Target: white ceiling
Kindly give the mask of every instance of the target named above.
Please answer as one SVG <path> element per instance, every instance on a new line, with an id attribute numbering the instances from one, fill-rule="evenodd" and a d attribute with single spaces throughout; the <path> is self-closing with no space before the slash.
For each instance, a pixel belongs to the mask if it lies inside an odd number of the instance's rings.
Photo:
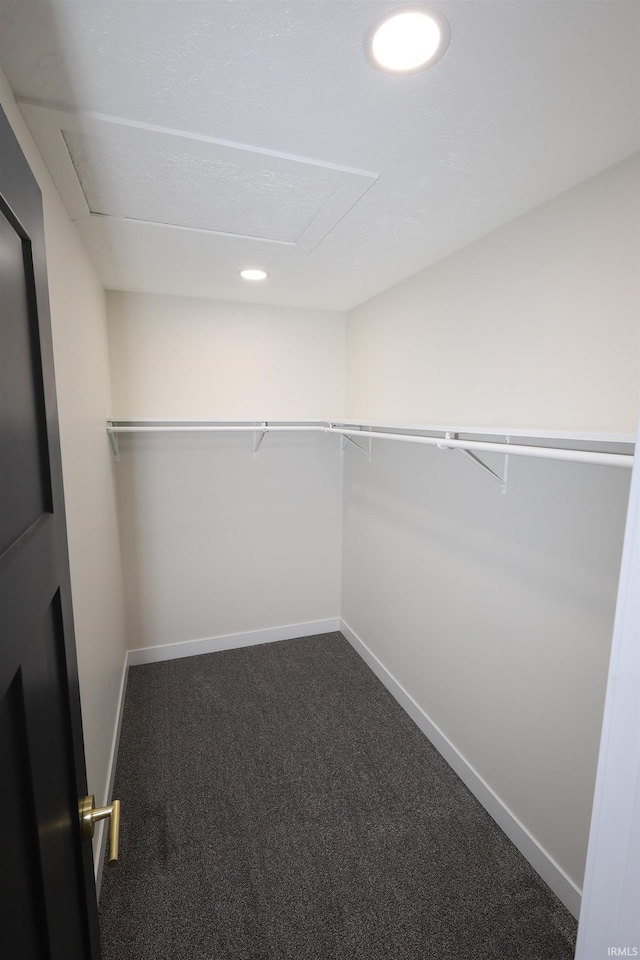
<path id="1" fill-rule="evenodd" d="M 22 107 L 68 207 L 108 288 L 346 310 L 639 149 L 640 143 L 640 5 L 634 0 L 445 0 L 436 4 L 451 24 L 451 44 L 443 59 L 431 69 L 407 78 L 378 73 L 365 61 L 361 41 L 374 19 L 399 3 L 374 0 L 61 0 L 0 0 L 0 61 L 16 93 L 32 103 Z M 243 266 L 263 266 L 271 275 L 263 285 L 249 285 L 236 275 Z"/>

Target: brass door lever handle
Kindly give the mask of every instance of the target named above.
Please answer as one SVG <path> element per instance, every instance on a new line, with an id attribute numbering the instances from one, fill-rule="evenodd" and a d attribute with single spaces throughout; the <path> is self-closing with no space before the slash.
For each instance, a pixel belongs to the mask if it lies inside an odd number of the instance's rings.
<path id="1" fill-rule="evenodd" d="M 113 867 L 119 863 L 120 800 L 114 800 L 111 805 L 103 807 L 96 807 L 94 795 L 84 797 L 80 804 L 80 814 L 81 832 L 83 839 L 91 839 L 94 835 L 96 822 L 109 816 L 109 847 L 108 864 Z"/>

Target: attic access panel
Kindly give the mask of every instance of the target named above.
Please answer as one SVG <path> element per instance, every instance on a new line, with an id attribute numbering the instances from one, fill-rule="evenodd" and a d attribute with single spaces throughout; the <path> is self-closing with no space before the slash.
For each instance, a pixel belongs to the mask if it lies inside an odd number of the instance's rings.
<path id="1" fill-rule="evenodd" d="M 106 218 L 146 225 L 150 230 L 172 228 L 292 247 L 304 254 L 315 248 L 378 178 L 375 174 L 237 143 L 88 112 L 72 112 L 22 100 L 20 106 L 73 221 Z"/>

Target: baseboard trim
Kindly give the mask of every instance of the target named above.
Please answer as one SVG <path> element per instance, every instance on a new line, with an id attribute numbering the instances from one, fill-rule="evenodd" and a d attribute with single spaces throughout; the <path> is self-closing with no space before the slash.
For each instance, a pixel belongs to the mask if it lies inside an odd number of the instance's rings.
<path id="1" fill-rule="evenodd" d="M 129 665 L 129 651 L 124 658 L 114 729 L 108 767 L 108 774 L 104 800 L 102 805 L 107 805 L 112 798 L 123 713 Z M 95 859 L 94 866 L 97 897 L 99 900 L 108 832 L 106 828 L 106 821 L 100 821 L 97 826 L 97 838 L 94 844 L 94 855 Z"/>
<path id="2" fill-rule="evenodd" d="M 290 639 L 306 637 L 340 630 L 341 622 L 339 617 L 242 632 L 226 635 L 130 650 L 128 654 L 128 666 L 139 665 L 239 648 Z"/>
<path id="3" fill-rule="evenodd" d="M 340 629 L 346 639 L 372 670 L 378 678 L 449 764 L 504 832 L 572 914 L 578 919 L 581 900 L 581 891 L 569 877 L 503 802 L 431 719 L 348 624 L 342 619 Z"/>

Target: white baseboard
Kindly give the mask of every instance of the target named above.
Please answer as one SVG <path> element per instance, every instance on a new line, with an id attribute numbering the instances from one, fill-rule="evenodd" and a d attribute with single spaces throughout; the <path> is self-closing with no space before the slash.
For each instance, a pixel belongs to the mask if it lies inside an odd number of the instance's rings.
<path id="1" fill-rule="evenodd" d="M 228 635 L 180 642 L 131 650 L 128 654 L 128 666 L 145 664 L 256 645 L 278 641 L 316 635 L 340 630 L 341 622 L 340 617 L 325 619 L 237 633 Z"/>
<path id="2" fill-rule="evenodd" d="M 578 918 L 582 892 L 490 787 L 376 656 L 345 622 L 341 621 L 341 631 L 348 641 L 439 752 L 504 832 L 573 915 Z"/>
<path id="3" fill-rule="evenodd" d="M 115 776 L 118 751 L 129 665 L 128 651 L 124 659 L 116 715 L 116 719 L 109 760 L 105 798 L 99 798 L 98 805 L 108 805 L 112 797 Z M 96 831 L 96 838 L 94 842 L 94 867 L 97 896 L 99 900 L 107 837 L 106 821 L 99 821 Z"/>

